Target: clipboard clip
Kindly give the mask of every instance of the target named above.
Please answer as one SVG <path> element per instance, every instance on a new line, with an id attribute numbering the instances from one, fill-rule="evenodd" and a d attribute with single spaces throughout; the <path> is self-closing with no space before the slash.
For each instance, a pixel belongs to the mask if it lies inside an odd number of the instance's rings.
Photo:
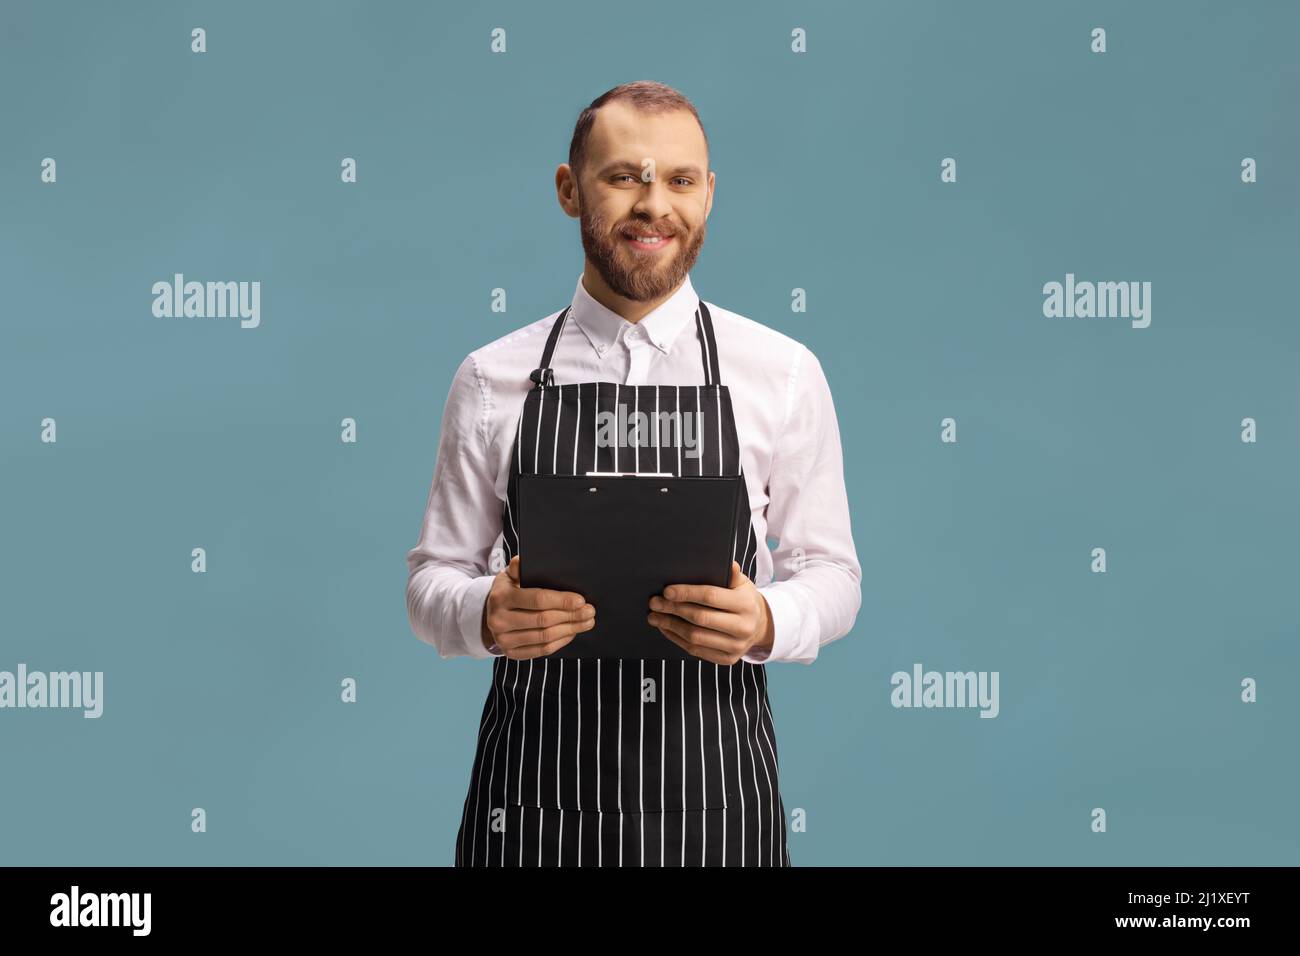
<path id="1" fill-rule="evenodd" d="M 584 476 L 589 477 L 634 477 L 669 478 L 678 477 L 671 473 L 660 472 L 614 471 L 587 471 Z"/>

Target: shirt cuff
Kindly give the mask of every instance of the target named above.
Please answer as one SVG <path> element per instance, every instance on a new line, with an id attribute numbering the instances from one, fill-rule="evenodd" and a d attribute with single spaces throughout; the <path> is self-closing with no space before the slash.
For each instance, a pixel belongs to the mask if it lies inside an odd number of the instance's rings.
<path id="1" fill-rule="evenodd" d="M 474 578 L 463 593 L 459 622 L 461 634 L 469 656 L 481 659 L 505 655 L 494 643 L 491 649 L 484 646 L 482 639 L 482 620 L 487 597 L 496 576 L 489 574 Z"/>
<path id="2" fill-rule="evenodd" d="M 794 657 L 802 627 L 802 614 L 793 596 L 776 586 L 770 584 L 757 588 L 768 604 L 773 625 L 774 641 L 771 651 L 752 650 L 741 658 L 752 664 L 789 660 Z"/>

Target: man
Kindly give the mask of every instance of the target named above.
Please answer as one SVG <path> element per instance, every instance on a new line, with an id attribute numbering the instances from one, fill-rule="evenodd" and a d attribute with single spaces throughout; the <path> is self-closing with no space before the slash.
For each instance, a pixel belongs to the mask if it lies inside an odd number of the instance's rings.
<path id="1" fill-rule="evenodd" d="M 408 554 L 407 606 L 414 633 L 445 657 L 495 658 L 456 846 L 456 865 L 790 865 L 765 662 L 813 662 L 820 646 L 850 631 L 860 605 L 860 572 L 850 528 L 837 417 L 820 363 L 807 348 L 781 333 L 699 299 L 688 277 L 703 244 L 715 186 L 703 125 L 689 100 L 661 83 L 637 82 L 610 89 L 581 114 L 556 182 L 559 204 L 579 225 L 586 260 L 570 306 L 473 351 L 461 364 L 450 387 L 420 541 Z M 682 660 L 566 659 L 551 656 L 593 626 L 601 611 L 575 593 L 520 587 L 517 476 L 611 471 L 743 475 L 747 489 L 728 587 L 675 585 L 649 600 L 646 620 L 686 654 Z M 671 411 L 699 427 L 679 430 L 668 446 L 637 433 L 634 449 L 601 442 L 595 419 L 615 405 Z"/>

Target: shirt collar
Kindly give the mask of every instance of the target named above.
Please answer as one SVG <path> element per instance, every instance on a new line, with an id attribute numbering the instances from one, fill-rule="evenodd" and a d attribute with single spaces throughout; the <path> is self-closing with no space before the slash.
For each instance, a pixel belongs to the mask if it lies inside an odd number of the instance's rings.
<path id="1" fill-rule="evenodd" d="M 699 300 L 688 275 L 674 294 L 636 323 L 630 322 L 597 301 L 585 290 L 580 273 L 571 305 L 570 316 L 582 330 L 597 353 L 604 356 L 624 332 L 638 326 L 644 329 L 651 343 L 665 354 L 669 353 L 673 342 L 686 324 L 695 316 Z"/>

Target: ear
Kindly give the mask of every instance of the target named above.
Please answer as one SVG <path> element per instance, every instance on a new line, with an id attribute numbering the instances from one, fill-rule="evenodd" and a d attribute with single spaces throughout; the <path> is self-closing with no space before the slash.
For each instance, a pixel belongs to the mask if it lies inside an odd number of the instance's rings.
<path id="1" fill-rule="evenodd" d="M 581 207 L 575 185 L 574 173 L 568 163 L 558 165 L 555 176 L 555 182 L 557 193 L 557 200 L 565 214 L 572 218 L 579 218 L 581 214 Z"/>

